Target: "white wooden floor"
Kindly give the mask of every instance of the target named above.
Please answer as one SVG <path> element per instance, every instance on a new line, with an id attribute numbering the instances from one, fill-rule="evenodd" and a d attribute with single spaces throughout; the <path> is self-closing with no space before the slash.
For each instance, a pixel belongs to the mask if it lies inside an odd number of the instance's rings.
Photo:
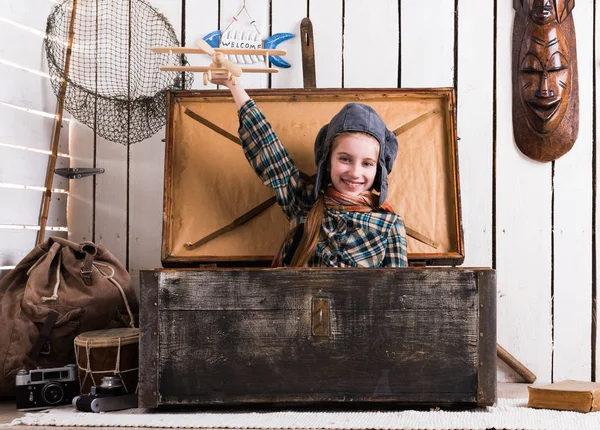
<path id="1" fill-rule="evenodd" d="M 528 384 L 518 383 L 498 383 L 498 396 L 501 398 L 527 398 L 527 388 Z M 24 412 L 19 412 L 15 410 L 15 405 L 13 400 L 0 400 L 0 425 L 10 423 L 14 419 L 23 416 Z M 24 430 L 30 429 L 41 430 L 56 430 L 58 427 L 47 427 L 37 426 L 33 427 L 25 426 L 7 426 L 6 428 L 16 428 Z M 71 427 L 75 430 L 85 430 L 85 427 Z M 107 427 L 103 430 L 108 430 L 111 428 Z"/>

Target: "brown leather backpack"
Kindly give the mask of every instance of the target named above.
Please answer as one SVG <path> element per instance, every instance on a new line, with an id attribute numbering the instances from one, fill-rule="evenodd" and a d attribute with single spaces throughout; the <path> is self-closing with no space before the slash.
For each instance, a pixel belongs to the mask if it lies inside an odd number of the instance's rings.
<path id="1" fill-rule="evenodd" d="M 15 395 L 15 376 L 20 369 L 57 367 L 75 363 L 73 340 L 80 333 L 95 330 L 135 325 L 134 315 L 138 313 L 139 304 L 128 273 L 120 262 L 102 246 L 90 242 L 76 243 L 57 237 L 51 237 L 47 241 L 33 249 L 15 268 L 0 280 L 0 366 L 0 396 Z"/>

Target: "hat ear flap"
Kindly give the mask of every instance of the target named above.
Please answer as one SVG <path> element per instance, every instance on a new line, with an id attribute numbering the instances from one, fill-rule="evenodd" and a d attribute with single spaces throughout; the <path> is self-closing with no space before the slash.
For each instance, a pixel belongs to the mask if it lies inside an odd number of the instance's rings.
<path id="1" fill-rule="evenodd" d="M 327 166 L 326 159 L 328 151 L 328 145 L 326 141 L 329 127 L 329 123 L 321 128 L 321 129 L 317 135 L 314 146 L 315 164 L 317 169 L 314 188 L 314 198 L 318 199 L 318 194 L 327 176 L 327 172 L 326 170 Z"/>
<path id="2" fill-rule="evenodd" d="M 323 158 L 325 157 L 328 151 L 327 145 L 325 143 L 329 126 L 328 123 L 321 128 L 316 137 L 314 146 L 315 164 L 318 166 Z"/>
<path id="3" fill-rule="evenodd" d="M 383 161 L 386 169 L 389 173 L 392 171 L 393 165 L 397 155 L 398 147 L 398 142 L 396 137 L 393 132 L 386 129 L 385 138 L 386 142 L 384 150 L 385 150 L 383 155 L 384 157 Z"/>

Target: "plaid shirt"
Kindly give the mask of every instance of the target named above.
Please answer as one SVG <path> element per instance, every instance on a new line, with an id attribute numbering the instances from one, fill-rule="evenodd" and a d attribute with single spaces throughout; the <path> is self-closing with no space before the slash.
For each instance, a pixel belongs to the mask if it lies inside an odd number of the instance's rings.
<path id="1" fill-rule="evenodd" d="M 406 231 L 403 219 L 397 214 L 386 212 L 348 212 L 326 208 L 319 240 L 314 256 L 309 260 L 307 266 L 338 267 L 399 267 L 408 265 Z M 242 141 L 245 155 L 251 165 L 264 184 L 274 189 L 278 203 L 291 223 L 292 228 L 305 221 L 309 211 L 315 200 L 313 194 L 314 186 L 303 181 L 292 159 L 279 140 L 268 121 L 253 100 L 249 100 L 239 111 L 240 128 L 239 134 Z M 287 254 L 294 238 L 290 237 L 282 246 L 283 255 Z"/>

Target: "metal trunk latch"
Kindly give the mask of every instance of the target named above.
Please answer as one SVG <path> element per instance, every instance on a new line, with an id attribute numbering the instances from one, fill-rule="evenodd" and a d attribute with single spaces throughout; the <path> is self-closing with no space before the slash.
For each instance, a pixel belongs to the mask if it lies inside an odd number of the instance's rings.
<path id="1" fill-rule="evenodd" d="M 324 337 L 328 337 L 330 333 L 330 323 L 329 316 L 330 312 L 329 305 L 329 300 L 325 299 L 321 299 L 313 298 L 312 303 L 312 332 L 313 336 Z"/>

